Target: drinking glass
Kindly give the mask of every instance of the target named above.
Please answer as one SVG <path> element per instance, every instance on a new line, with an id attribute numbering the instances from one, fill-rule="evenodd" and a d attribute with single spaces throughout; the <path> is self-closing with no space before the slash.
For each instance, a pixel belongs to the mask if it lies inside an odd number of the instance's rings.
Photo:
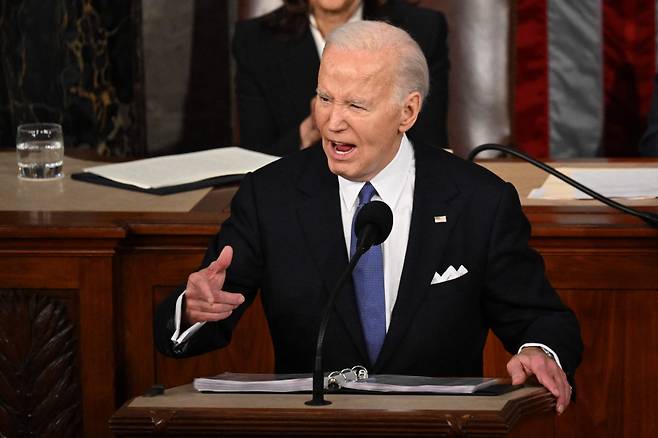
<path id="1" fill-rule="evenodd" d="M 51 123 L 31 123 L 17 126 L 16 147 L 18 170 L 18 176 L 27 179 L 50 179 L 62 176 L 64 149 L 62 128 L 59 124 Z"/>

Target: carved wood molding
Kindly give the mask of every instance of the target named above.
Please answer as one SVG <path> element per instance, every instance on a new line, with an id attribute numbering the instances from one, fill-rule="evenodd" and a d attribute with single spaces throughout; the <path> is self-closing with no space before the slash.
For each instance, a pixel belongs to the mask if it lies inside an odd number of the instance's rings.
<path id="1" fill-rule="evenodd" d="M 226 437 L 251 436 L 313 436 L 332 437 L 337 436 L 388 437 L 484 437 L 507 436 L 521 418 L 551 411 L 554 407 L 554 398 L 546 391 L 540 390 L 516 400 L 510 400 L 500 412 L 480 410 L 467 411 L 391 410 L 367 409 L 320 409 L 316 410 L 281 408 L 207 408 L 186 406 L 153 408 L 124 406 L 110 419 L 110 427 L 117 436 L 135 436 L 142 434 L 183 436 L 193 434 L 219 434 Z"/>
<path id="2" fill-rule="evenodd" d="M 53 298 L 34 290 L 22 290 L 0 289 L 0 436 L 25 437 L 61 437 L 78 436 L 81 425 L 81 395 L 77 365 L 77 343 L 73 324 L 68 316 L 65 305 Z"/>

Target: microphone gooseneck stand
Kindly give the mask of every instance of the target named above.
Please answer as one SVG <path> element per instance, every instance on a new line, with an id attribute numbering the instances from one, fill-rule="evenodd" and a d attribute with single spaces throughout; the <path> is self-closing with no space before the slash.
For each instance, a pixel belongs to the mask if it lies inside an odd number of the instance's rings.
<path id="1" fill-rule="evenodd" d="M 526 161 L 535 166 L 553 175 L 568 184 L 611 207 L 644 220 L 648 224 L 653 227 L 658 227 L 658 215 L 650 212 L 645 212 L 637 210 L 619 203 L 587 187 L 576 181 L 552 167 L 521 152 L 512 148 L 497 144 L 490 143 L 478 146 L 469 153 L 467 157 L 467 161 L 472 161 L 478 153 L 487 150 L 495 150 L 504 152 Z"/>
<path id="2" fill-rule="evenodd" d="M 322 348 L 325 334 L 332 311 L 335 298 L 337 294 L 351 274 L 362 255 L 369 249 L 360 245 L 356 250 L 348 265 L 347 269 L 343 272 L 336 285 L 329 295 L 320 325 L 317 339 L 316 350 L 312 383 L 313 387 L 312 393 L 313 395 L 312 399 L 304 403 L 311 406 L 319 406 L 331 404 L 331 402 L 324 399 L 324 379 L 322 365 Z"/>
<path id="3" fill-rule="evenodd" d="M 392 210 L 383 201 L 371 201 L 363 206 L 357 215 L 355 222 L 355 233 L 357 237 L 356 249 L 346 269 L 341 276 L 333 290 L 329 294 L 318 332 L 312 383 L 313 389 L 312 399 L 305 402 L 306 405 L 319 406 L 331 404 L 331 402 L 324 399 L 324 378 L 322 364 L 322 349 L 327 326 L 333 309 L 333 305 L 336 295 L 343 287 L 361 257 L 370 247 L 381 243 L 387 238 L 391 231 L 393 221 Z"/>

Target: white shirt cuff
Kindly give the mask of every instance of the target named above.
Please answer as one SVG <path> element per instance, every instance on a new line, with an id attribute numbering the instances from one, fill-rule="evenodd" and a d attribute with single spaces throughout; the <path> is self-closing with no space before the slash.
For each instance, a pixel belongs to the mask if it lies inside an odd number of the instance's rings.
<path id="1" fill-rule="evenodd" d="M 205 323 L 205 321 L 196 323 L 180 334 L 181 319 L 182 307 L 182 302 L 184 295 L 186 291 L 180 294 L 176 302 L 175 313 L 175 331 L 172 336 L 171 339 L 175 347 L 179 345 L 184 342 L 201 328 Z"/>
<path id="2" fill-rule="evenodd" d="M 523 349 L 527 347 L 536 347 L 540 348 L 556 361 L 556 362 L 562 370 L 562 366 L 559 359 L 558 355 L 551 349 L 545 345 L 540 343 L 524 343 L 519 349 L 517 353 L 517 354 Z"/>

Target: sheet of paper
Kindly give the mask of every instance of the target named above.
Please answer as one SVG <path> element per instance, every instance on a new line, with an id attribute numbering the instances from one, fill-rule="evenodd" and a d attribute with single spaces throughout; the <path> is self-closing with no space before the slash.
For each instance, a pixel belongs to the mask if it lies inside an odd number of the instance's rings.
<path id="1" fill-rule="evenodd" d="M 473 393 L 478 390 L 497 384 L 499 380 L 495 378 L 475 377 L 432 377 L 400 375 L 387 375 L 383 374 L 373 376 L 367 379 L 349 382 L 346 382 L 342 387 L 363 391 L 421 393 L 450 394 L 466 394 Z"/>
<path id="2" fill-rule="evenodd" d="M 608 197 L 642 199 L 658 197 L 658 167 L 652 168 L 558 168 L 558 170 L 587 187 Z M 557 200 L 580 199 L 591 199 L 590 196 L 572 187 L 555 177 L 551 174 L 540 188 L 533 189 L 527 197 L 531 199 L 550 199 Z"/>
<path id="3" fill-rule="evenodd" d="M 307 374 L 256 374 L 230 373 L 226 372 L 215 377 L 194 379 L 193 386 L 197 391 L 218 392 L 284 392 L 312 391 L 312 377 Z"/>
<path id="4" fill-rule="evenodd" d="M 137 160 L 129 162 L 96 166 L 84 169 L 85 172 L 91 172 L 100 176 L 125 184 L 129 184 L 146 189 L 173 186 L 202 180 L 219 176 L 244 174 L 257 169 L 278 159 L 278 157 L 236 147 L 228 147 L 183 154 L 173 155 Z"/>
<path id="5" fill-rule="evenodd" d="M 499 382 L 497 378 L 468 377 L 435 377 L 396 375 L 377 375 L 362 379 L 348 377 L 338 383 L 338 387 L 361 391 L 431 393 L 471 393 L 495 384 Z M 214 377 L 194 379 L 193 385 L 196 390 L 210 392 L 289 392 L 312 391 L 312 378 L 310 374 L 284 374 L 280 375 L 270 374 L 256 374 L 224 373 Z M 327 387 L 328 380 L 325 376 L 323 387 Z"/>

